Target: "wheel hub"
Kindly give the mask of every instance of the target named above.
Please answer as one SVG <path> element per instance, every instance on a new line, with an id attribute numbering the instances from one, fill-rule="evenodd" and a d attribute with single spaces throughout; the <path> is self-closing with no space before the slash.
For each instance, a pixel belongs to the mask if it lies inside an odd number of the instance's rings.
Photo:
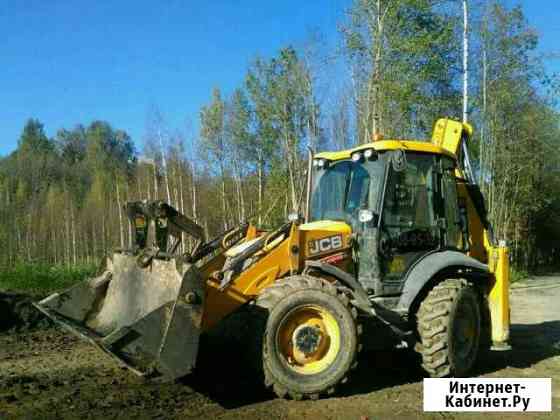
<path id="1" fill-rule="evenodd" d="M 323 337 L 322 331 L 318 327 L 305 325 L 303 325 L 295 329 L 292 340 L 297 350 L 302 353 L 307 357 L 308 357 L 315 353 L 318 349 Z"/>
<path id="2" fill-rule="evenodd" d="M 310 374 L 317 373 L 327 368 L 334 360 L 340 349 L 340 330 L 337 321 L 329 312 L 322 308 L 314 305 L 303 305 L 296 308 L 286 315 L 278 328 L 277 343 L 280 353 L 288 366 L 301 374 Z"/>

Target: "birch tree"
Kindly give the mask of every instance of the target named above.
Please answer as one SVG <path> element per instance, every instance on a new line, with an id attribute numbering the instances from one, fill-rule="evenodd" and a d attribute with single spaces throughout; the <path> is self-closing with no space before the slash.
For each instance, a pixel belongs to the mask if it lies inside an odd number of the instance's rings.
<path id="1" fill-rule="evenodd" d="M 221 197 L 222 221 L 223 229 L 226 231 L 229 225 L 229 220 L 227 212 L 226 183 L 226 165 L 229 160 L 227 153 L 227 148 L 225 126 L 225 109 L 226 105 L 222 97 L 220 90 L 216 88 L 212 93 L 212 99 L 209 105 L 203 106 L 200 113 L 201 123 L 201 142 L 200 144 L 203 154 L 208 157 L 208 162 L 211 168 L 217 167 L 220 178 L 221 190 Z"/>
<path id="2" fill-rule="evenodd" d="M 464 123 L 468 123 L 468 81 L 469 73 L 468 69 L 469 49 L 469 35 L 468 2 L 467 0 L 462 0 L 463 14 L 463 58 L 463 114 L 462 119 Z"/>
<path id="3" fill-rule="evenodd" d="M 430 130 L 436 118 L 442 115 L 460 115 L 460 96 L 455 83 L 457 72 L 458 52 L 456 47 L 454 31 L 456 17 L 428 0 L 355 0 L 348 12 L 348 17 L 341 27 L 343 50 L 350 64 L 359 139 L 361 143 L 372 141 L 375 135 L 380 133 L 387 137 L 416 137 Z"/>

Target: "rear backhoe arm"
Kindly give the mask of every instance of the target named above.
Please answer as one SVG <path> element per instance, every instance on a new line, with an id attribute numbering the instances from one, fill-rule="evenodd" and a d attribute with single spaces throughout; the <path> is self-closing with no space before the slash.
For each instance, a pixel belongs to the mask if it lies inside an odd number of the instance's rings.
<path id="1" fill-rule="evenodd" d="M 467 202 L 469 225 L 469 254 L 476 258 L 485 260 L 493 276 L 488 295 L 491 329 L 491 337 L 494 349 L 499 350 L 509 349 L 509 327 L 510 323 L 509 292 L 509 261 L 508 248 L 504 242 L 497 243 L 492 233 L 492 227 L 488 220 L 483 196 L 474 178 L 468 152 L 467 143 L 471 138 L 473 130 L 471 125 L 448 119 L 439 119 L 435 125 L 431 142 L 453 153 L 458 157 L 459 163 L 456 174 L 457 178 L 463 181 L 458 184 L 460 193 Z"/>

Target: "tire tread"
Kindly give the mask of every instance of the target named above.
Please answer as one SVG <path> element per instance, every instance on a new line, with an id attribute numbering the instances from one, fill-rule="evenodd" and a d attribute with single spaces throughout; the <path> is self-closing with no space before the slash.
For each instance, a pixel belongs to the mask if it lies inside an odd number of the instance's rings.
<path id="1" fill-rule="evenodd" d="M 296 275 L 277 281 L 265 289 L 257 298 L 255 304 L 259 307 L 271 312 L 276 305 L 285 297 L 299 290 L 309 290 L 309 289 L 321 291 L 336 298 L 348 309 L 356 323 L 357 350 L 361 347 L 359 339 L 363 327 L 357 323 L 358 312 L 350 303 L 350 301 L 343 290 L 338 288 L 333 284 L 320 278 L 306 275 Z M 334 393 L 337 386 L 347 381 L 347 376 L 345 375 L 335 384 L 330 386 L 322 392 L 317 392 L 305 393 L 298 391 L 289 390 L 280 383 L 268 366 L 267 360 L 269 356 L 266 347 L 266 335 L 266 330 L 262 341 L 263 345 L 263 367 L 265 382 L 265 386 L 272 388 L 278 397 L 285 398 L 288 396 L 295 400 L 307 399 L 316 400 L 322 395 L 330 395 Z M 356 351 L 351 365 L 353 370 L 357 365 L 357 356 L 359 351 Z"/>
<path id="2" fill-rule="evenodd" d="M 422 367 L 430 376 L 438 378 L 448 376 L 456 373 L 450 359 L 449 338 L 449 322 L 452 315 L 454 306 L 462 290 L 472 287 L 465 279 L 446 279 L 432 289 L 421 304 L 417 314 L 417 324 L 420 342 L 416 349 L 422 355 Z"/>

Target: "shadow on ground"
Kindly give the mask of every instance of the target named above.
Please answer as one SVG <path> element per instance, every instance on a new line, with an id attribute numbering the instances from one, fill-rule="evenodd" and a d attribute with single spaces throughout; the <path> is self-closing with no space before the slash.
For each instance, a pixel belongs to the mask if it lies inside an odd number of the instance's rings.
<path id="1" fill-rule="evenodd" d="M 236 408 L 251 404 L 274 399 L 275 395 L 263 386 L 263 379 L 260 373 L 256 372 L 247 353 L 248 349 L 238 341 L 216 336 L 202 336 L 198 355 L 197 366 L 193 374 L 188 376 L 181 380 L 186 385 L 198 392 L 203 394 L 226 409 Z"/>
<path id="2" fill-rule="evenodd" d="M 549 321 L 535 324 L 512 324 L 510 331 L 510 343 L 513 349 L 503 352 L 491 352 L 484 358 L 480 361 L 479 366 L 475 374 L 485 374 L 494 372 L 509 368 L 526 369 L 544 360 L 560 355 L 560 321 Z"/>
<path id="3" fill-rule="evenodd" d="M 39 300 L 38 296 L 31 296 L 21 293 L 5 291 L 0 291 L 0 333 L 11 332 L 21 332 L 30 331 L 36 329 L 43 329 L 53 324 L 30 304 L 34 300 Z"/>
<path id="4" fill-rule="evenodd" d="M 202 344 L 197 372 L 184 380 L 185 384 L 208 397 L 226 409 L 238 408 L 247 405 L 274 399 L 274 394 L 263 387 L 261 378 L 255 378 L 254 371 L 246 366 L 246 356 L 238 345 L 230 342 L 217 343 L 213 340 Z M 511 338 L 512 350 L 504 352 L 491 351 L 483 354 L 472 376 L 491 374 L 510 368 L 524 369 L 549 358 L 560 355 L 560 321 L 552 321 L 536 324 L 514 324 L 511 328 Z M 410 350 L 395 350 L 391 351 L 361 352 L 358 367 L 352 374 L 348 383 L 337 391 L 336 397 L 345 397 L 374 392 L 378 390 L 421 381 L 425 375 L 420 366 L 420 357 Z"/>

